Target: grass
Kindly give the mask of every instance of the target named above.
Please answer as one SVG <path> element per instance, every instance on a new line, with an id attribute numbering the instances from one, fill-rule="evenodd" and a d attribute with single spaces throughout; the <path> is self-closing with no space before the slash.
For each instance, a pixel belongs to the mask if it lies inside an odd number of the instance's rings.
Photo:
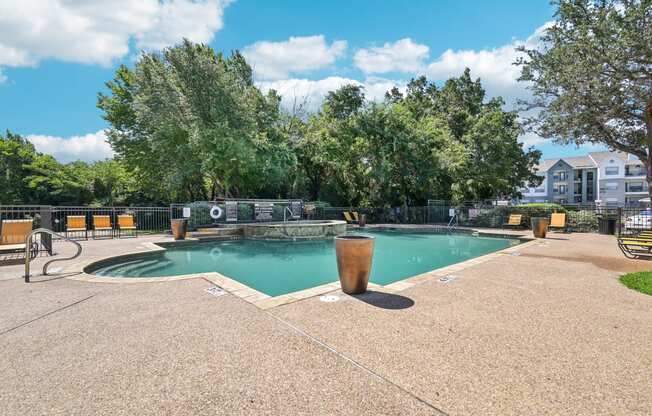
<path id="1" fill-rule="evenodd" d="M 620 277 L 620 281 L 626 286 L 631 289 L 650 295 L 652 295 L 652 271 L 647 271 L 645 272 L 639 272 L 631 273 L 624 275 Z"/>

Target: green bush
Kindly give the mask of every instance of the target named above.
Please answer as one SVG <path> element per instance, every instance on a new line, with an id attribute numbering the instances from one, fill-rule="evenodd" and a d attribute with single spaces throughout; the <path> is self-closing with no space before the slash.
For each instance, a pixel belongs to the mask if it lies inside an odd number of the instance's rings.
<path id="1" fill-rule="evenodd" d="M 594 211 L 586 210 L 581 210 L 577 211 L 567 211 L 567 226 L 571 231 L 582 232 L 590 232 L 598 230 L 598 217 Z"/>
<path id="2" fill-rule="evenodd" d="M 530 227 L 531 217 L 550 217 L 550 213 L 557 212 L 563 213 L 568 212 L 562 205 L 551 203 L 533 203 L 510 206 L 499 206 L 486 210 L 482 210 L 477 217 L 473 219 L 469 219 L 470 223 L 475 226 L 486 227 L 500 227 L 508 221 L 510 215 L 514 214 L 518 214 L 522 215 L 522 225 L 525 227 Z"/>

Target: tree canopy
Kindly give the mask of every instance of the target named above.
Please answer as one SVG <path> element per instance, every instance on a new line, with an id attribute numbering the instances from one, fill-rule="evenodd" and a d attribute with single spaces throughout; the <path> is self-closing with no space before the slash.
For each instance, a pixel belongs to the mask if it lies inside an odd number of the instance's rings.
<path id="1" fill-rule="evenodd" d="M 281 99 L 274 90 L 263 93 L 252 81 L 252 70 L 238 51 L 227 57 L 206 46 L 186 42 L 159 52 L 147 52 L 130 68 L 121 65 L 107 85 L 108 93 L 98 95 L 98 104 L 111 128 L 106 130 L 109 142 L 116 153 L 116 159 L 90 163 L 77 162 L 62 165 L 50 156 L 39 154 L 29 142 L 11 133 L 1 141 L 5 174 L 0 181 L 3 202 L 86 204 L 165 203 L 232 197 L 298 198 L 326 201 L 334 205 L 378 206 L 424 206 L 428 199 L 469 200 L 517 196 L 522 183 L 535 179 L 531 172 L 541 153 L 524 147 L 516 140 L 521 130 L 514 112 L 504 111 L 501 97 L 488 99 L 479 79 L 473 80 L 469 70 L 439 86 L 423 77 L 412 80 L 404 91 L 392 89 L 382 101 L 367 101 L 363 87 L 349 84 L 327 94 L 318 112 L 306 115 L 290 114 L 280 108 Z"/>
<path id="2" fill-rule="evenodd" d="M 0 204 L 41 204 L 64 205 L 85 205 L 89 204 L 112 205 L 155 203 L 160 201 L 148 199 L 147 193 L 142 193 L 123 164 L 115 160 L 100 161 L 90 164 L 78 161 L 67 164 L 61 164 L 50 155 L 45 155 L 36 151 L 33 145 L 19 135 L 7 132 L 4 136 L 0 135 Z"/>
<path id="3" fill-rule="evenodd" d="M 652 0 L 561 0 L 557 2 L 556 21 L 541 35 L 541 47 L 533 49 L 520 48 L 527 55 L 516 63 L 522 67 L 521 80 L 528 83 L 533 95 L 524 108 L 530 115 L 528 121 L 529 128 L 541 136 L 563 143 L 592 143 L 605 145 L 612 149 L 629 153 L 640 157 L 647 169 L 647 181 L 652 188 L 652 156 L 649 151 L 652 144 L 652 33 Z"/>

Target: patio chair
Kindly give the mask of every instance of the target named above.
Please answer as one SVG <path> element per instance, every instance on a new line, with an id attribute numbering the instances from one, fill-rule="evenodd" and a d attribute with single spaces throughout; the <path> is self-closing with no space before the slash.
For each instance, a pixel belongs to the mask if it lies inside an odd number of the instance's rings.
<path id="1" fill-rule="evenodd" d="M 626 257 L 632 259 L 639 258 L 642 256 L 652 256 L 652 236 L 640 236 L 622 237 L 618 237 L 618 246 L 625 256 Z"/>
<path id="2" fill-rule="evenodd" d="M 343 211 L 343 215 L 347 223 L 354 224 L 358 222 L 358 221 L 354 219 L 348 211 Z"/>
<path id="3" fill-rule="evenodd" d="M 82 215 L 78 216 L 66 216 L 66 237 L 68 238 L 70 233 L 79 232 L 83 232 L 86 240 L 88 239 L 88 232 L 86 224 L 86 216 Z"/>
<path id="4" fill-rule="evenodd" d="M 351 212 L 351 213 L 354 219 L 354 221 L 359 222 L 359 216 L 358 212 L 354 211 Z"/>
<path id="5" fill-rule="evenodd" d="M 117 226 L 118 232 L 118 238 L 120 238 L 122 231 L 131 231 L 134 237 L 138 236 L 137 235 L 137 227 L 134 221 L 134 217 L 128 214 L 118 215 L 118 222 Z"/>
<path id="6" fill-rule="evenodd" d="M 109 215 L 93 215 L 93 224 L 92 237 L 95 238 L 98 231 L 109 231 L 109 235 L 112 239 L 113 235 L 113 229 Z"/>
<path id="7" fill-rule="evenodd" d="M 521 227 L 522 225 L 522 215 L 520 214 L 511 214 L 509 217 L 508 222 L 503 224 L 503 227 L 507 226 L 516 228 L 517 227 Z"/>
<path id="8" fill-rule="evenodd" d="M 26 219 L 24 220 L 2 220 L 2 223 L 0 233 L 0 254 L 16 253 L 25 252 L 26 247 L 27 237 L 32 230 L 33 226 L 33 219 Z M 38 246 L 37 243 L 33 243 L 32 249 L 38 250 Z"/>
<path id="9" fill-rule="evenodd" d="M 553 213 L 552 212 L 550 221 L 549 228 L 561 230 L 565 232 L 567 230 L 566 223 L 566 214 L 564 213 Z"/>

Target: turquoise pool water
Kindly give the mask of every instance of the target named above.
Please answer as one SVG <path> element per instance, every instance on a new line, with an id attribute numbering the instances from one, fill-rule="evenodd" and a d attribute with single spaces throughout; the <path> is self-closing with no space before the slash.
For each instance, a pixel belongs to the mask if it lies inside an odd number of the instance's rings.
<path id="1" fill-rule="evenodd" d="M 168 276 L 216 271 L 270 296 L 277 296 L 339 280 L 333 239 L 309 241 L 266 241 L 246 239 L 213 243 L 205 243 L 169 249 L 164 252 L 129 260 L 92 271 L 96 275 L 128 278 Z M 432 270 L 506 248 L 519 243 L 516 239 L 480 237 L 464 234 L 411 233 L 400 231 L 370 231 L 365 233 L 376 237 L 374 256 L 370 281 L 384 285 Z"/>

